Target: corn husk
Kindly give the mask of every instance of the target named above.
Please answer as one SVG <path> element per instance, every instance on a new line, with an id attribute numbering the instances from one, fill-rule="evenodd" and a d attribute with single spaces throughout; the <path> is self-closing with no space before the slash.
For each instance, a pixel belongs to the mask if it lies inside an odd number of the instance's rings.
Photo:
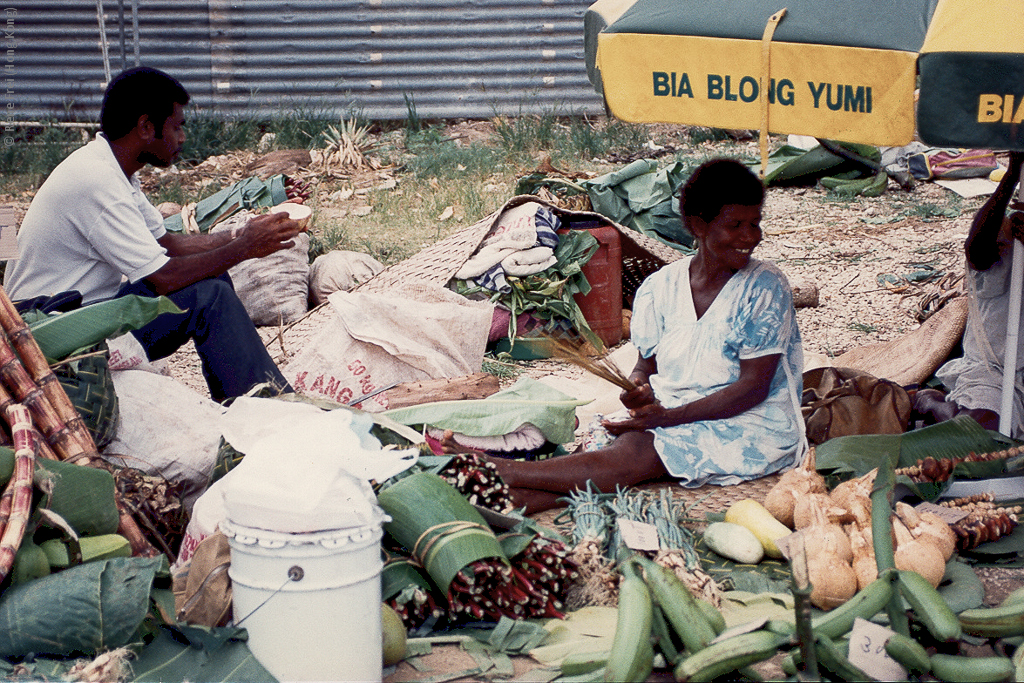
<path id="1" fill-rule="evenodd" d="M 421 472 L 401 479 L 378 494 L 378 503 L 392 519 L 384 527 L 392 537 L 411 551 L 412 558 L 422 565 L 435 584 L 444 591 L 448 590 L 453 579 L 464 568 L 478 560 L 494 558 L 507 565 L 498 541 L 479 512 L 453 487 L 434 473 Z"/>

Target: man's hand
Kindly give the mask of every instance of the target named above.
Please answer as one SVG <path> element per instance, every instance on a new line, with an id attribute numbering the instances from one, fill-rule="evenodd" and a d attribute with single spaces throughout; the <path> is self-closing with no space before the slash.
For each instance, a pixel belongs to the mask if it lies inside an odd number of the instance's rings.
<path id="1" fill-rule="evenodd" d="M 260 258 L 290 247 L 294 245 L 293 238 L 302 231 L 297 221 L 293 220 L 284 212 L 255 216 L 247 222 L 238 239 L 244 241 L 247 258 Z"/>

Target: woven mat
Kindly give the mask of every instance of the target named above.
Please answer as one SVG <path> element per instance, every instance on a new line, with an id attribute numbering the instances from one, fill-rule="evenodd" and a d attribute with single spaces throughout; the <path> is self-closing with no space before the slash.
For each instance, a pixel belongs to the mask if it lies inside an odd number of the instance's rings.
<path id="1" fill-rule="evenodd" d="M 425 248 L 410 258 L 388 267 L 372 278 L 356 287 L 354 291 L 393 294 L 412 284 L 446 285 L 475 251 L 504 211 L 527 202 L 535 202 L 549 208 L 563 220 L 570 216 L 575 220 L 596 220 L 605 225 L 614 227 L 620 232 L 624 257 L 629 253 L 629 275 L 639 271 L 644 276 L 666 264 L 681 258 L 684 254 L 659 241 L 613 222 L 603 215 L 591 212 L 565 210 L 534 195 L 517 195 L 492 214 L 436 243 Z M 265 328 L 264 339 L 274 361 L 281 365 L 312 341 L 333 315 L 333 309 L 326 303 L 308 312 L 304 317 L 281 329 Z"/>

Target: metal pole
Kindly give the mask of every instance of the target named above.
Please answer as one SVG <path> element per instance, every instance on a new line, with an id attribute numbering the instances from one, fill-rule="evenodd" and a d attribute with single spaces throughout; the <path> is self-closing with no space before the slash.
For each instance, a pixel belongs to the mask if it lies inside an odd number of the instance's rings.
<path id="1" fill-rule="evenodd" d="M 1019 334 L 1020 326 L 1022 296 L 1024 287 L 1024 246 L 1019 239 L 1013 239 L 1012 265 L 1009 295 L 1007 330 L 1005 343 L 999 428 L 999 433 L 1012 437 L 1012 431 L 1016 390 L 1016 378 Z M 1024 182 L 1018 186 L 1018 197 L 1024 202 Z"/>
<path id="2" fill-rule="evenodd" d="M 126 30 L 124 10 L 124 0 L 118 0 L 118 21 L 120 36 L 121 66 L 122 71 L 127 69 L 127 55 L 126 34 Z"/>
<path id="3" fill-rule="evenodd" d="M 134 65 L 138 67 L 141 63 L 140 54 L 140 40 L 138 14 L 138 0 L 132 0 L 132 16 L 133 38 L 134 60 Z"/>
<path id="4" fill-rule="evenodd" d="M 111 79 L 108 48 L 108 44 L 106 32 L 103 0 L 97 0 L 97 8 L 101 50 L 104 70 L 105 84 L 109 83 Z"/>

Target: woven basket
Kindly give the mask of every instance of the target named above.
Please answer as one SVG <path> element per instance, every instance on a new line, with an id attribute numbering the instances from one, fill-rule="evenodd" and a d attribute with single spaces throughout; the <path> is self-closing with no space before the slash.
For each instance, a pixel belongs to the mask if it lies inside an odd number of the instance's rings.
<path id="1" fill-rule="evenodd" d="M 117 431 L 119 420 L 119 405 L 108 363 L 107 347 L 104 342 L 91 350 L 104 352 L 103 354 L 91 356 L 81 359 L 72 364 L 64 364 L 54 369 L 54 374 L 84 421 L 98 448 L 102 448 L 113 440 Z"/>

